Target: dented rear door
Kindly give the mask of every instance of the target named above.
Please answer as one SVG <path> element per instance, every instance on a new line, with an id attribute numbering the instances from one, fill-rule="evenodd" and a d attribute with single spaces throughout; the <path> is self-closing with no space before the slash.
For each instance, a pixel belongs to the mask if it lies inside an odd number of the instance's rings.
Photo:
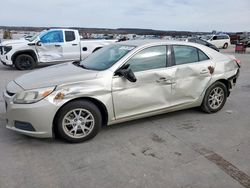
<path id="1" fill-rule="evenodd" d="M 174 81 L 172 87 L 172 104 L 173 106 L 185 104 L 192 103 L 198 100 L 207 87 L 212 77 L 214 71 L 215 63 L 203 52 L 199 49 L 191 46 L 179 45 L 175 45 L 172 49 L 172 54 L 174 62 L 175 76 Z"/>

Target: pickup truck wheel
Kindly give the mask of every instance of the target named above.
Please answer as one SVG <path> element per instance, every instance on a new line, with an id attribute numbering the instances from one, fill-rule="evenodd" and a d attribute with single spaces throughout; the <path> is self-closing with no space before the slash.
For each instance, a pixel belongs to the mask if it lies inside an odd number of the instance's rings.
<path id="1" fill-rule="evenodd" d="M 209 113 L 213 113 L 217 112 L 222 109 L 227 99 L 227 94 L 228 92 L 226 87 L 223 83 L 219 82 L 215 82 L 217 83 L 212 84 L 207 90 L 202 103 L 201 108 L 204 112 Z"/>
<path id="2" fill-rule="evenodd" d="M 228 43 L 225 43 L 223 46 L 224 49 L 227 49 L 228 47 Z"/>
<path id="3" fill-rule="evenodd" d="M 82 142 L 91 139 L 96 136 L 100 129 L 102 124 L 102 116 L 100 111 L 96 105 L 88 101 L 82 100 L 76 100 L 78 101 L 74 101 L 67 104 L 60 110 L 56 120 L 57 129 L 57 133 L 58 131 L 60 137 L 69 142 L 74 143 Z"/>
<path id="4" fill-rule="evenodd" d="M 15 60 L 14 63 L 16 69 L 21 70 L 30 70 L 35 68 L 36 67 L 36 63 L 34 59 L 30 55 L 24 54 L 20 54 L 22 55 L 18 55 Z"/>

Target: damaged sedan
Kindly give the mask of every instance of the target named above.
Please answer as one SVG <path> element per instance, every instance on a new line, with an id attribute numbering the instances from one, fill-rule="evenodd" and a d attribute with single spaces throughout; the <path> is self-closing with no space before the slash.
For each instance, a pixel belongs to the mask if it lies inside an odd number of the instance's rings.
<path id="1" fill-rule="evenodd" d="M 46 68 L 23 75 L 8 84 L 4 93 L 4 98 L 6 102 L 6 108 L 7 128 L 27 135 L 42 138 L 51 137 L 55 134 L 70 142 L 80 142 L 88 140 L 96 136 L 101 127 L 131 120 L 194 107 L 199 107 L 207 113 L 214 113 L 222 109 L 230 93 L 238 78 L 240 66 L 238 61 L 233 57 L 229 57 L 200 44 L 173 41 L 153 40 L 137 40 L 118 43 L 104 47 L 82 61 L 62 64 Z"/>

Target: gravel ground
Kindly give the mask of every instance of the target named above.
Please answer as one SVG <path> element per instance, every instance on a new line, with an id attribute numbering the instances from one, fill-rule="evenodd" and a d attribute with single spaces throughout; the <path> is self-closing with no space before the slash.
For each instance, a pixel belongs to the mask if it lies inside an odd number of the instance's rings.
<path id="1" fill-rule="evenodd" d="M 4 105 L 2 95 L 0 95 L 0 188 L 50 188 L 69 187 L 73 188 L 82 187 L 91 188 L 100 187 L 104 188 L 117 187 L 129 187 L 156 188 L 160 187 L 179 188 L 223 188 L 250 187 L 250 131 L 250 118 L 249 114 L 250 98 L 250 50 L 245 54 L 235 54 L 242 62 L 241 74 L 236 87 L 229 98 L 224 108 L 216 114 L 205 114 L 196 109 L 185 110 L 125 123 L 104 128 L 93 140 L 78 144 L 69 144 L 59 140 L 47 139 L 36 139 L 24 136 L 10 131 L 5 128 L 4 114 Z M 17 71 L 0 65 L 0 90 L 2 91 L 7 83 L 24 72 Z M 234 54 L 234 46 L 226 50 L 220 50 L 224 53 Z"/>

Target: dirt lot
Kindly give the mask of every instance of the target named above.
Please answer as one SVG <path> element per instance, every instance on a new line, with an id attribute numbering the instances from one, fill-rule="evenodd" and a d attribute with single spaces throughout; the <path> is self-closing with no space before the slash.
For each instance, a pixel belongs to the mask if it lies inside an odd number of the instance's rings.
<path id="1" fill-rule="evenodd" d="M 224 108 L 218 113 L 209 115 L 203 113 L 196 109 L 191 109 L 153 117 L 104 128 L 97 137 L 88 142 L 79 144 L 68 144 L 59 140 L 47 139 L 35 139 L 18 134 L 5 129 L 4 112 L 4 105 L 1 93 L 0 99 L 0 188 L 7 188 L 53 188 L 60 187 L 71 188 L 82 187 L 91 188 L 100 187 L 105 188 L 118 187 L 167 188 L 223 188 L 250 187 L 250 112 L 250 49 L 247 54 L 235 54 L 242 62 L 241 74 L 236 87 L 229 98 Z M 0 65 L 0 88 L 1 92 L 9 81 L 24 73 Z M 228 53 L 233 53 L 234 49 L 230 48 L 221 52 Z"/>

